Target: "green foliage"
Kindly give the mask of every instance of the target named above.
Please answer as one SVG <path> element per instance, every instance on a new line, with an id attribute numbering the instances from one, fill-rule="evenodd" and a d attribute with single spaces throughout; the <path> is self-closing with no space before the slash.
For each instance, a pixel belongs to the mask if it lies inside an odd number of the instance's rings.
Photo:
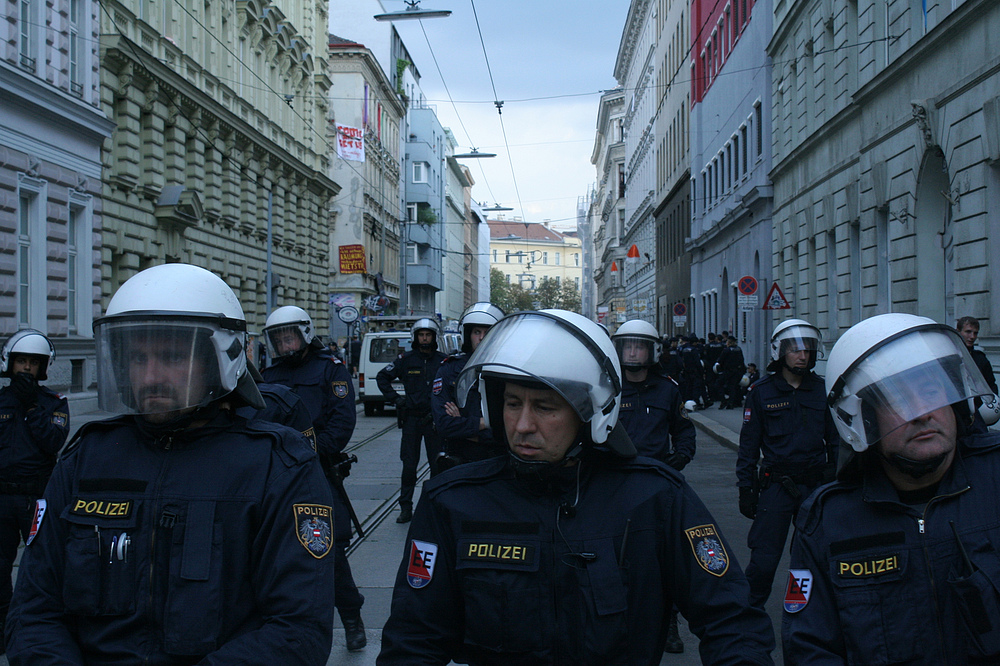
<path id="1" fill-rule="evenodd" d="M 508 284 L 505 274 L 497 268 L 491 268 L 490 275 L 491 292 L 490 301 L 508 313 L 526 310 L 534 310 L 534 297 L 530 291 L 523 289 L 519 284 Z"/>
<path id="2" fill-rule="evenodd" d="M 539 309 L 561 308 L 561 291 L 560 286 L 554 278 L 542 277 L 535 291 L 536 298 L 539 302 Z"/>
<path id="3" fill-rule="evenodd" d="M 560 295 L 561 299 L 561 308 L 570 311 L 582 314 L 582 298 L 579 290 L 574 281 L 567 280 L 562 283 Z"/>
<path id="4" fill-rule="evenodd" d="M 509 313 L 525 310 L 557 308 L 580 313 L 582 304 L 580 293 L 574 282 L 568 280 L 560 284 L 553 278 L 543 277 L 534 291 L 527 290 L 516 284 L 509 284 L 504 273 L 498 269 L 492 267 L 490 272 L 491 292 L 490 301 Z"/>
<path id="5" fill-rule="evenodd" d="M 417 219 L 417 223 L 424 225 L 432 225 L 436 223 L 438 219 L 433 209 L 429 206 L 421 206 L 418 208 Z"/>

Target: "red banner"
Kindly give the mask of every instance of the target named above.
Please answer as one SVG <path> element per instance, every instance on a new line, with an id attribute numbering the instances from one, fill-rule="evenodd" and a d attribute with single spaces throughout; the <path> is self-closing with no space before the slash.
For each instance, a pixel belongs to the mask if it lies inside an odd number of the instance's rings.
<path id="1" fill-rule="evenodd" d="M 366 272 L 365 250 L 364 245 L 345 245 L 339 246 L 339 261 L 341 274 L 354 274 Z"/>

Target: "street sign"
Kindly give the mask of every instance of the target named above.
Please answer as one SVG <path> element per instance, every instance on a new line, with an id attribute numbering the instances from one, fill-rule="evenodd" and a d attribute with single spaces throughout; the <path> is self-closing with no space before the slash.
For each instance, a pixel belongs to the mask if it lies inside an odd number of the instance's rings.
<path id="1" fill-rule="evenodd" d="M 754 294 L 752 295 L 738 294 L 737 299 L 738 306 L 741 311 L 752 311 L 758 308 L 758 295 Z"/>
<path id="2" fill-rule="evenodd" d="M 756 294 L 758 287 L 758 280 L 752 276 L 747 275 L 740 278 L 737 286 L 739 294 L 748 296 Z"/>
<path id="3" fill-rule="evenodd" d="M 676 303 L 673 307 L 673 314 L 675 318 L 680 317 L 685 317 L 687 310 L 685 303 Z"/>
<path id="4" fill-rule="evenodd" d="M 774 310 L 791 309 L 791 305 L 776 282 L 773 284 L 761 309 L 768 310 Z"/>
<path id="5" fill-rule="evenodd" d="M 338 316 L 342 322 L 349 324 L 357 320 L 359 314 L 357 309 L 352 306 L 346 306 L 339 309 Z"/>
<path id="6" fill-rule="evenodd" d="M 687 319 L 687 315 L 675 315 L 673 318 L 673 323 L 675 327 L 680 328 L 685 327 Z"/>

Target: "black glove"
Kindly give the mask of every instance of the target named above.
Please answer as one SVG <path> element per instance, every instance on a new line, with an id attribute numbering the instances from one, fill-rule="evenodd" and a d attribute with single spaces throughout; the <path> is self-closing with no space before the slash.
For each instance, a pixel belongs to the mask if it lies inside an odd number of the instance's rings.
<path id="1" fill-rule="evenodd" d="M 405 396 L 398 396 L 395 401 L 395 406 L 397 410 L 401 410 L 405 409 L 406 405 L 406 400 Z"/>
<path id="2" fill-rule="evenodd" d="M 678 471 L 680 471 L 690 462 L 691 458 L 685 454 L 680 452 L 676 452 L 669 455 L 665 461 L 667 465 Z"/>
<path id="3" fill-rule="evenodd" d="M 749 519 L 755 519 L 758 502 L 758 494 L 752 487 L 739 487 L 739 507 L 740 513 Z"/>
<path id="4" fill-rule="evenodd" d="M 33 404 L 37 401 L 38 385 L 37 381 L 32 374 L 24 372 L 20 372 L 15 374 L 11 380 L 10 387 L 16 399 L 24 405 L 29 405 Z"/>

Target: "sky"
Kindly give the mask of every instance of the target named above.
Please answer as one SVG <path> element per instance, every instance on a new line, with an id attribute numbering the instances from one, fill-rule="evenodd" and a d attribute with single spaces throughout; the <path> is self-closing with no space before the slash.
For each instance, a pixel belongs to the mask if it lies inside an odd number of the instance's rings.
<path id="1" fill-rule="evenodd" d="M 458 154 L 474 149 L 498 154 L 495 158 L 459 160 L 470 168 L 475 181 L 471 196 L 486 207 L 498 204 L 515 209 L 502 214 L 508 218 L 519 217 L 528 222 L 546 222 L 555 229 L 575 229 L 577 202 L 596 182 L 596 170 L 590 161 L 593 150 L 599 101 L 602 91 L 617 87 L 613 71 L 630 2 L 626 0 L 578 0 L 572 3 L 552 0 L 420 0 L 420 9 L 452 10 L 450 17 L 394 22 L 421 75 L 420 83 L 429 104 L 435 107 L 442 125 L 451 129 L 458 143 Z M 387 12 L 405 9 L 404 0 L 382 0 Z M 493 100 L 503 100 L 501 117 Z"/>

